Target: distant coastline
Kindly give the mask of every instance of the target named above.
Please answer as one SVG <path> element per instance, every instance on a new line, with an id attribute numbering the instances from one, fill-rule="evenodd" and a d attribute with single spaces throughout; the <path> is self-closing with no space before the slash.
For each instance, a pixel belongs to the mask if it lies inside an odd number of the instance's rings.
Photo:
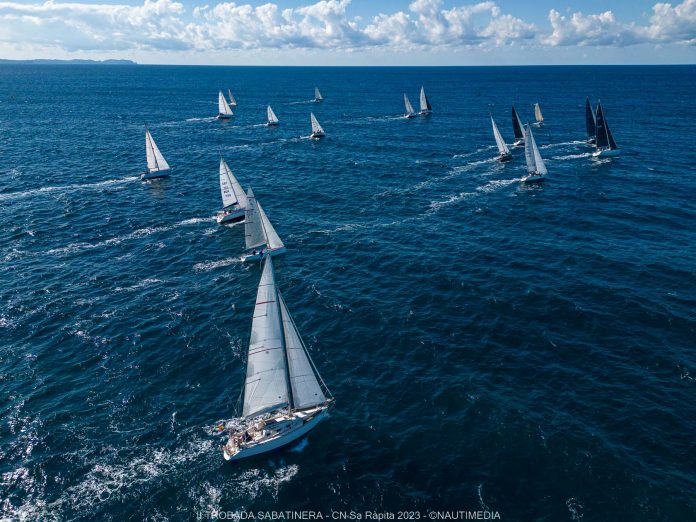
<path id="1" fill-rule="evenodd" d="M 22 60 L 0 59 L 0 64 L 66 64 L 102 65 L 137 65 L 137 63 L 131 60 L 119 59 L 96 60 L 86 59 L 69 59 L 65 60 L 55 59 L 34 59 Z"/>

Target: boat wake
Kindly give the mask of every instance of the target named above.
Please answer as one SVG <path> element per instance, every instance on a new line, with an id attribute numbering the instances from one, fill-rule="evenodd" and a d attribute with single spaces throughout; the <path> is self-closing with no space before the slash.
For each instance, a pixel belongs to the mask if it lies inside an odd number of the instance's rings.
<path id="1" fill-rule="evenodd" d="M 554 156 L 549 159 L 553 160 L 557 160 L 560 161 L 567 160 L 578 159 L 591 157 L 593 155 L 589 152 L 585 153 L 577 154 L 572 154 L 561 156 Z"/>
<path id="2" fill-rule="evenodd" d="M 546 149 L 551 148 L 568 146 L 575 145 L 587 145 L 586 141 L 578 140 L 574 140 L 574 141 L 555 143 L 547 144 L 540 147 L 538 148 L 542 149 Z"/>
<path id="3" fill-rule="evenodd" d="M 213 270 L 219 268 L 242 263 L 243 261 L 241 257 L 233 257 L 220 260 L 203 262 L 198 263 L 193 266 L 193 270 L 196 272 L 205 272 Z"/>
<path id="4" fill-rule="evenodd" d="M 48 194 L 56 192 L 71 192 L 81 190 L 86 190 L 102 188 L 107 186 L 118 185 L 131 182 L 140 179 L 136 176 L 129 176 L 129 177 L 113 179 L 92 183 L 57 186 L 49 186 L 25 191 L 0 194 L 0 201 L 6 201 L 30 197 L 35 195 Z"/>

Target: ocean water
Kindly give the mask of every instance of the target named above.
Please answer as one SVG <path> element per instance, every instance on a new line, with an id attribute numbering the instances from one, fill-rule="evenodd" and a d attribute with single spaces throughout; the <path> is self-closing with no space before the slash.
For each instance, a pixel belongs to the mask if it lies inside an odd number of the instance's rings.
<path id="1" fill-rule="evenodd" d="M 696 152 L 693 143 L 696 114 L 696 67 L 362 68 L 282 68 L 2 65 L 0 71 L 0 514 L 10 520 L 190 520 L 213 510 L 491 510 L 506 520 L 695 520 L 696 514 Z M 272 454 L 231 465 L 223 461 L 215 423 L 232 417 L 239 393 L 260 267 L 240 264 L 244 227 L 220 228 L 212 217 L 220 205 L 217 164 L 221 153 L 244 186 L 251 185 L 289 250 L 275 262 L 279 285 L 322 375 L 337 399 L 330 418 L 299 443 Z M 510 106 L 513 102 L 525 122 L 539 101 L 547 123 L 534 133 L 550 173 L 542 186 L 523 186 L 524 154 L 518 147 L 510 164 L 498 164 L 488 117 L 492 113 L 507 141 L 512 141 Z M 584 142 L 584 97 L 600 100 L 623 155 L 611 160 L 594 161 Z M 171 179 L 142 184 L 145 124 L 174 169 Z M 401 119 L 403 92 L 415 103 L 424 84 L 435 111 L 429 118 Z M 232 122 L 215 122 L 217 91 L 231 87 L 240 104 Z M 313 110 L 328 134 L 320 143 L 307 140 Z M 278 129 L 262 127 L 269 102 L 282 122 Z M 326 101 L 310 104 L 315 84 Z"/>

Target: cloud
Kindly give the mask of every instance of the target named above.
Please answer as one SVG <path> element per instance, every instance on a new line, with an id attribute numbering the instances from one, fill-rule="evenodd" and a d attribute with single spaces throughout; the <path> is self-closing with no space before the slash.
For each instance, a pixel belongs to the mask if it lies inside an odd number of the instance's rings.
<path id="1" fill-rule="evenodd" d="M 285 49 L 347 51 L 382 48 L 392 51 L 430 51 L 440 49 L 490 49 L 508 46 L 525 46 L 531 48 L 550 48 L 564 46 L 611 46 L 622 47 L 644 43 L 663 44 L 676 43 L 692 45 L 696 42 L 696 0 L 686 0 L 675 6 L 668 3 L 655 3 L 648 25 L 620 22 L 611 11 L 595 14 L 573 13 L 565 16 L 552 9 L 549 13 L 550 30 L 538 27 L 503 11 L 495 2 L 489 0 L 446 8 L 441 0 L 414 0 L 403 10 L 378 14 L 366 20 L 351 15 L 350 0 L 322 0 L 297 7 L 283 9 L 274 3 L 253 6 L 247 3 L 224 2 L 194 5 L 188 12 L 178 0 L 144 0 L 143 5 L 64 3 L 48 0 L 42 3 L 0 2 L 0 41 L 17 46 L 55 48 L 70 51 L 117 51 L 130 50 L 161 51 L 176 50 L 204 52 L 208 51 Z"/>

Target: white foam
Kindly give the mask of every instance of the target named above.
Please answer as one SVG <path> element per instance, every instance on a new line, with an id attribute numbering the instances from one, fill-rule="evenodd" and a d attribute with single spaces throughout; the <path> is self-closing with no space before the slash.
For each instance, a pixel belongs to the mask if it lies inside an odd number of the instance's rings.
<path id="1" fill-rule="evenodd" d="M 131 182 L 140 178 L 136 176 L 128 176 L 130 177 L 107 180 L 99 182 L 83 184 L 76 184 L 60 186 L 48 186 L 20 192 L 15 192 L 0 194 L 0 201 L 19 199 L 36 195 L 40 195 L 45 193 L 62 192 L 67 192 L 79 190 L 89 190 L 111 185 L 116 185 Z"/>
<path id="2" fill-rule="evenodd" d="M 193 270 L 197 272 L 204 272 L 212 270 L 223 267 L 229 266 L 235 264 L 242 263 L 242 257 L 232 257 L 214 261 L 210 261 L 198 263 L 193 266 Z"/>

